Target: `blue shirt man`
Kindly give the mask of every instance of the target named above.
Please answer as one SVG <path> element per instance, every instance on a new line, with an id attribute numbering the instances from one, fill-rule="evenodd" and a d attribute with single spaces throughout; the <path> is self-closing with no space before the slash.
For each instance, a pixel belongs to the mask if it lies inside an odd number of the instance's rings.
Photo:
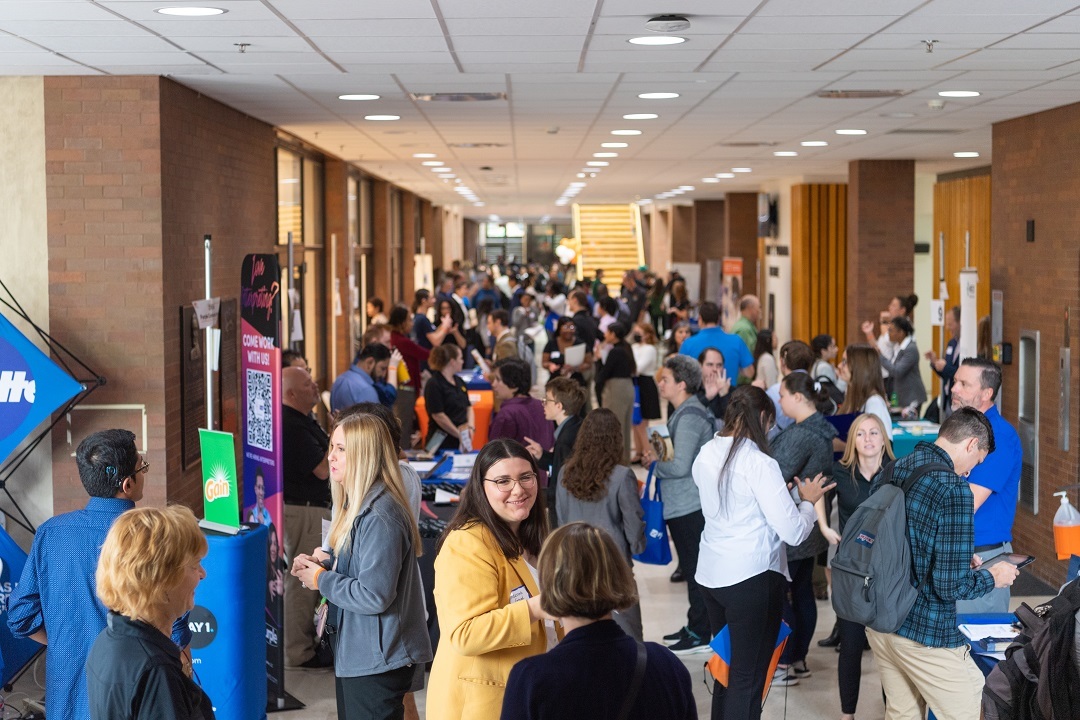
<path id="1" fill-rule="evenodd" d="M 753 376 L 754 361 L 752 355 L 744 342 L 737 336 L 726 332 L 719 327 L 720 309 L 715 303 L 707 301 L 699 306 L 699 319 L 702 330 L 685 340 L 680 347 L 679 353 L 697 359 L 706 348 L 714 348 L 723 355 L 726 374 L 734 385 L 741 373 L 748 378 Z"/>
<path id="2" fill-rule="evenodd" d="M 1022 458 L 1022 450 L 1017 432 L 1001 415 L 994 404 L 1001 382 L 1001 369 L 994 363 L 985 359 L 967 358 L 955 371 L 951 397 L 953 410 L 963 407 L 971 407 L 984 413 L 993 429 L 996 447 L 983 463 L 972 470 L 967 478 L 974 502 L 974 552 L 985 562 L 998 555 L 1012 551 L 1012 530 L 1018 497 Z M 996 589 L 991 593 L 976 600 L 957 602 L 958 612 L 1009 612 L 1010 592 L 1008 587 Z"/>
<path id="3" fill-rule="evenodd" d="M 353 365 L 336 379 L 331 390 L 331 408 L 334 413 L 360 402 L 381 402 L 375 383 L 374 377 L 385 378 L 390 358 L 390 349 L 379 343 L 372 343 L 362 348 L 357 355 Z"/>
<path id="4" fill-rule="evenodd" d="M 9 599 L 8 626 L 16 637 L 32 639 L 46 645 L 46 714 L 50 719 L 83 720 L 90 718 L 85 663 L 92 645 L 107 623 L 107 611 L 97 597 L 95 577 L 100 549 L 113 522 L 142 498 L 148 466 L 136 450 L 134 433 L 124 430 L 106 430 L 88 436 L 77 448 L 76 459 L 84 487 L 91 497 L 85 509 L 54 516 L 39 527 L 21 577 Z M 183 648 L 190 642 L 191 634 L 184 617 L 173 626 L 173 640 Z"/>

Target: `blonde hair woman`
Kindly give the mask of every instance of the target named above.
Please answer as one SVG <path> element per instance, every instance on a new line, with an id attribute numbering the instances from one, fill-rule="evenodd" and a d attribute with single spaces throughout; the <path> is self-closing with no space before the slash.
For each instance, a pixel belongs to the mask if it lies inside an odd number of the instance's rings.
<path id="1" fill-rule="evenodd" d="M 168 507 L 132 509 L 117 517 L 102 546 L 96 575 L 97 595 L 109 611 L 107 626 L 97 638 L 87 658 L 87 680 L 91 718 L 115 720 L 138 717 L 214 718 L 211 701 L 191 679 L 191 664 L 182 660 L 180 648 L 170 639 L 173 622 L 193 608 L 195 588 L 206 575 L 200 563 L 207 551 L 207 543 L 190 508 L 178 505 Z"/>
<path id="2" fill-rule="evenodd" d="M 851 424 L 843 457 L 835 464 L 833 475 L 836 486 L 840 536 L 844 533 L 846 523 L 859 505 L 869 497 L 871 485 L 885 463 L 895 458 L 885 425 L 875 413 L 865 413 L 858 416 Z M 864 626 L 838 618 L 839 651 L 838 668 L 838 681 L 841 704 L 841 720 L 852 720 L 856 711 L 860 688 L 862 655 L 866 640 Z"/>
<path id="3" fill-rule="evenodd" d="M 432 657 L 426 625 L 424 605 L 415 558 L 421 554 L 421 542 L 402 479 L 392 438 L 383 420 L 364 414 L 346 417 L 335 428 L 330 442 L 329 465 L 333 502 L 333 518 L 327 539 L 335 554 L 329 568 L 313 556 L 301 554 L 294 559 L 292 573 L 306 586 L 317 590 L 331 604 L 327 624 L 334 647 L 338 718 L 402 718 L 404 695 L 411 690 L 415 676 Z"/>
<path id="4" fill-rule="evenodd" d="M 552 532 L 539 555 L 540 603 L 545 612 L 560 619 L 567 633 L 562 642 L 548 653 L 519 661 L 509 675 L 503 706 L 502 720 L 554 720 L 564 718 L 688 718 L 697 717 L 690 676 L 684 664 L 668 649 L 656 643 L 642 643 L 626 635 L 611 617 L 614 611 L 637 604 L 638 594 L 631 568 L 609 532 L 583 522 L 572 522 Z M 637 677 L 635 671 L 643 659 L 649 671 Z"/>

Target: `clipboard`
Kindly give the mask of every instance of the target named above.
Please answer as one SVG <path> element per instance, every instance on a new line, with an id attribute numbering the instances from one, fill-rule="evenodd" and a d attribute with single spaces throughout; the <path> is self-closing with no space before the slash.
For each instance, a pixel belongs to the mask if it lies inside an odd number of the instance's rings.
<path id="1" fill-rule="evenodd" d="M 566 349 L 564 353 L 564 364 L 570 366 L 578 366 L 583 364 L 586 351 L 586 345 L 582 343 L 571 346 Z"/>

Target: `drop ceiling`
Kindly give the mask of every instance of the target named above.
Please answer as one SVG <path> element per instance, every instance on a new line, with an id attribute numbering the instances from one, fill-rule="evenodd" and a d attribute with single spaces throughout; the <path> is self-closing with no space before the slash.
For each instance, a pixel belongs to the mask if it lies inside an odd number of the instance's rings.
<path id="1" fill-rule="evenodd" d="M 788 178 L 835 180 L 845 178 L 849 160 L 913 157 L 920 172 L 945 172 L 986 164 L 990 161 L 992 123 L 1080 100 L 1080 4 L 1073 0 L 549 0 L 211 0 L 0 0 L 0 75 L 162 74 L 280 128 L 440 204 L 461 204 L 453 179 L 441 179 L 412 154 L 435 153 L 484 204 L 461 206 L 468 215 L 533 218 L 569 214 L 554 202 L 572 182 L 585 182 L 577 202 L 619 202 L 648 199 L 678 186 L 694 186 L 678 199 L 721 198 L 726 191 L 756 191 Z M 682 13 L 692 22 L 684 44 L 655 47 L 631 45 L 627 39 L 650 34 L 644 26 L 649 16 Z M 421 102 L 409 95 L 430 93 L 505 93 L 507 99 L 484 102 Z M 213 18 L 170 17 L 154 11 L 168 5 L 206 5 L 228 11 Z M 900 98 L 826 99 L 816 95 L 825 90 L 900 90 Z M 592 177 L 579 175 L 600 151 L 619 153 Z M 981 96 L 962 99 L 938 98 L 941 90 L 976 90 Z M 701 180 L 746 166 L 753 171 L 705 185 Z M 379 101 L 341 101 L 344 93 L 377 93 Z M 642 100 L 639 93 L 679 92 L 677 99 Z M 630 113 L 657 113 L 657 120 L 623 120 Z M 373 114 L 401 116 L 391 123 L 363 119 Z M 835 135 L 843 127 L 867 130 L 864 136 Z M 616 129 L 640 129 L 639 136 L 613 137 Z M 956 151 L 979 152 L 979 159 L 954 159 Z M 609 141 L 626 141 L 628 148 L 601 148 Z M 809 140 L 825 140 L 827 147 L 802 147 Z M 798 157 L 774 157 L 775 151 L 797 151 Z"/>

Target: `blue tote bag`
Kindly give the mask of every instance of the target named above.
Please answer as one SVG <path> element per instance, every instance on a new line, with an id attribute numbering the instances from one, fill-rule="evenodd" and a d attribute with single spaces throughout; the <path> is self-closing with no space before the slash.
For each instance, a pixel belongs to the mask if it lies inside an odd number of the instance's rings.
<path id="1" fill-rule="evenodd" d="M 644 511 L 646 542 L 646 548 L 642 553 L 634 555 L 634 559 L 643 563 L 661 565 L 668 565 L 672 559 L 671 549 L 666 525 L 663 515 L 663 503 L 659 480 L 655 478 L 655 461 L 650 466 L 641 501 Z"/>

